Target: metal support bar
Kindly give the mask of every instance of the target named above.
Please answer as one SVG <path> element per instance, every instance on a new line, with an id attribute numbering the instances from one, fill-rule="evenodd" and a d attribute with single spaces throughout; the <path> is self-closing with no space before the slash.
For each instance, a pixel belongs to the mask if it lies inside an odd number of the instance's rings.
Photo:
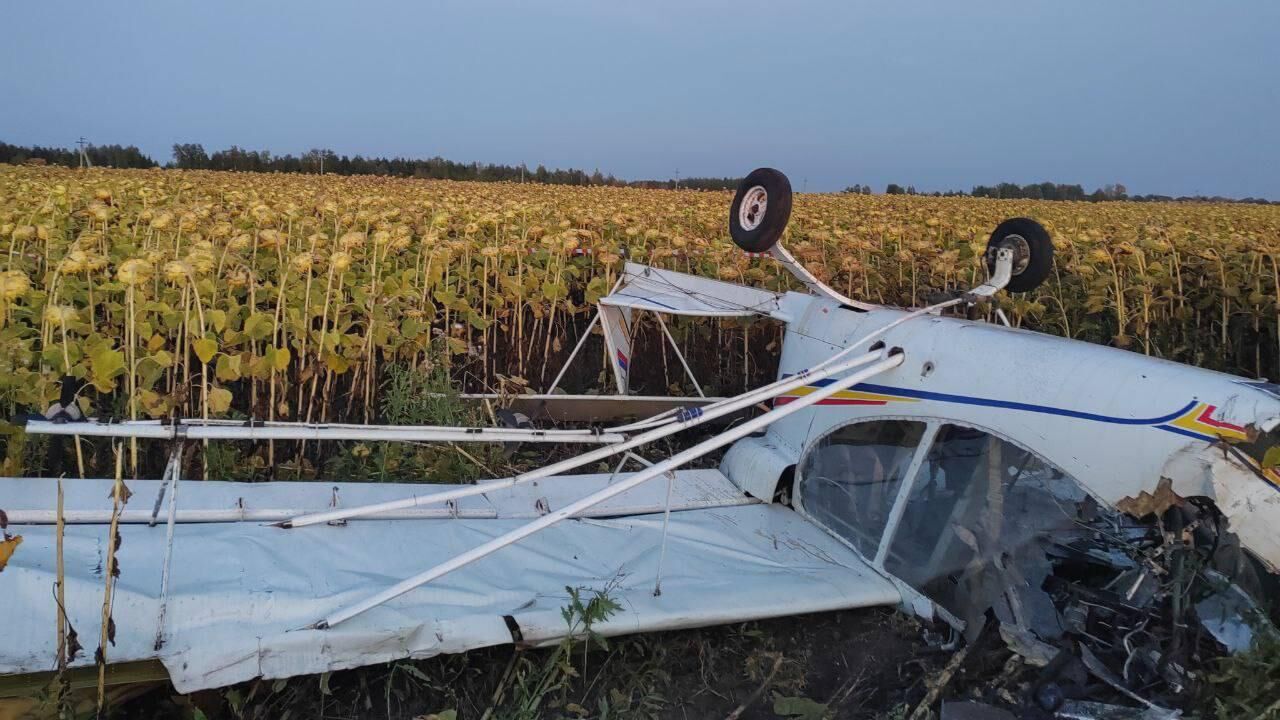
<path id="1" fill-rule="evenodd" d="M 653 466 L 651 462 L 634 453 L 627 451 L 622 456 L 611 474 L 608 482 L 611 484 L 629 460 L 633 460 L 644 467 L 648 467 Z"/>
<path id="2" fill-rule="evenodd" d="M 991 297 L 1006 286 L 1012 278 L 1013 252 L 1010 248 L 1000 248 L 996 254 L 996 267 L 989 280 L 967 292 L 966 295 L 972 298 Z"/>
<path id="3" fill-rule="evenodd" d="M 158 651 L 162 647 L 167 607 L 167 596 L 170 580 L 170 573 L 174 544 L 178 487 L 180 479 L 183 442 L 178 441 L 172 451 L 168 465 L 170 480 L 169 501 L 166 531 L 166 546 L 163 560 L 161 584 L 155 641 L 153 649 Z"/>
<path id="4" fill-rule="evenodd" d="M 672 418 L 682 408 L 672 408 L 645 419 L 620 426 L 616 426 L 610 429 L 615 432 L 632 432 L 637 430 L 648 429 L 661 424 L 671 422 Z"/>
<path id="5" fill-rule="evenodd" d="M 584 332 L 568 358 L 566 359 L 559 372 L 555 377 L 546 394 L 552 394 L 567 371 L 569 367 L 589 337 L 591 332 L 599 321 L 601 313 L 598 309 L 588 326 Z"/>
<path id="6" fill-rule="evenodd" d="M 791 255 L 781 243 L 776 243 L 769 251 L 770 255 L 782 265 L 812 293 L 829 299 L 841 304 L 865 310 L 875 309 L 874 305 L 853 300 L 835 290 L 821 281 Z"/>
<path id="7" fill-rule="evenodd" d="M 917 449 L 906 470 L 888 517 L 872 565 L 878 569 L 883 569 L 890 545 L 899 526 L 912 492 L 919 479 L 919 471 L 932 446 L 940 427 L 938 423 L 930 423 L 916 445 Z"/>
<path id="8" fill-rule="evenodd" d="M 606 488 L 509 532 L 354 604 L 340 609 L 312 625 L 310 629 L 326 629 L 345 621 L 497 551 L 535 533 L 631 489 L 643 483 L 772 424 L 871 377 L 897 367 L 905 360 L 904 354 L 896 353 L 800 398 L 771 410 L 719 435 L 711 438 Z"/>
<path id="9" fill-rule="evenodd" d="M 166 465 L 162 474 L 160 488 L 155 501 L 151 515 L 149 526 L 154 527 L 157 522 L 159 513 L 168 489 L 168 482 L 175 471 L 181 455 L 181 443 L 175 443 L 175 448 L 171 452 L 170 457 Z"/>
<path id="10" fill-rule="evenodd" d="M 302 507 L 268 508 L 256 509 L 241 508 L 229 509 L 197 509 L 177 510 L 174 517 L 175 524 L 193 524 L 249 522 L 275 524 L 287 522 L 293 518 L 320 511 Z M 492 509 L 473 509 L 451 512 L 447 507 L 434 508 L 415 508 L 359 515 L 351 519 L 376 521 L 391 520 L 427 520 L 457 518 L 470 519 L 493 519 L 498 517 L 497 511 Z M 14 510 L 6 512 L 10 525 L 56 525 L 56 512 L 49 510 Z M 111 512 L 107 510 L 70 510 L 64 512 L 64 523 L 68 525 L 107 524 L 111 519 Z M 124 510 L 118 514 L 118 525 L 153 525 L 151 510 Z"/>
<path id="11" fill-rule="evenodd" d="M 656 597 L 661 595 L 662 570 L 664 565 L 671 509 L 671 499 L 675 477 L 674 472 L 668 471 L 666 475 L 668 481 L 667 486 L 660 551 L 653 595 Z"/>
<path id="12" fill-rule="evenodd" d="M 617 433 L 603 433 L 590 430 L 539 430 L 535 429 L 432 426 L 368 426 L 295 423 L 276 423 L 247 425 L 237 420 L 235 424 L 189 420 L 174 424 L 136 422 L 106 423 L 86 422 L 57 424 L 45 421 L 28 421 L 26 429 L 31 434 L 138 438 L 176 440 L 184 438 L 194 440 L 354 440 L 404 442 L 520 442 L 604 444 L 621 442 L 626 437 Z"/>
<path id="13" fill-rule="evenodd" d="M 626 457 L 633 460 L 644 467 L 652 467 L 653 463 L 649 461 L 641 456 L 631 452 L 627 452 Z"/>
<path id="14" fill-rule="evenodd" d="M 677 415 L 672 421 L 617 444 L 607 446 L 509 478 L 481 485 L 380 503 L 300 516 L 282 524 L 286 528 L 294 528 L 375 513 L 449 501 L 511 487 L 558 474 L 634 448 L 698 425 L 824 378 L 859 367 L 882 357 L 881 352 L 870 352 L 816 372 L 801 373 L 769 386 L 768 392 L 753 391 L 720 403 Z"/>
<path id="15" fill-rule="evenodd" d="M 666 338 L 675 352 L 686 374 L 693 384 L 700 398 L 706 396 L 687 362 L 674 338 L 669 331 L 661 314 L 655 312 L 654 314 L 657 318 L 661 328 Z"/>

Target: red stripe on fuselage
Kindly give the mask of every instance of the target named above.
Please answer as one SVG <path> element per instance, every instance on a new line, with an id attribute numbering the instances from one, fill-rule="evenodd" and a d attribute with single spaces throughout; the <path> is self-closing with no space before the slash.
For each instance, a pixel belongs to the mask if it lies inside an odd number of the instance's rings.
<path id="1" fill-rule="evenodd" d="M 829 398 L 817 402 L 815 405 L 885 405 L 888 401 L 876 400 L 850 399 L 843 399 Z M 799 396 L 785 396 L 776 398 L 774 402 L 775 406 L 786 404 L 794 400 L 798 399 Z"/>
<path id="2" fill-rule="evenodd" d="M 1231 430 L 1238 432 L 1244 432 L 1244 428 L 1240 426 L 1225 422 L 1213 419 L 1212 415 L 1216 410 L 1216 406 L 1211 405 L 1207 405 L 1205 409 L 1196 420 L 1214 427 Z"/>

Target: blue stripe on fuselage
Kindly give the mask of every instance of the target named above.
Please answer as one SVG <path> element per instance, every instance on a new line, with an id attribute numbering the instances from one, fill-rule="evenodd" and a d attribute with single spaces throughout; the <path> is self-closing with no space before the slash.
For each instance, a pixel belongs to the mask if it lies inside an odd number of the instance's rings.
<path id="1" fill-rule="evenodd" d="M 1178 410 L 1167 415 L 1151 418 L 1124 418 L 1049 406 L 1018 402 L 894 387 L 874 384 L 862 383 L 850 389 L 920 399 L 1031 412 L 1061 416 L 1107 423 L 1127 425 L 1157 425 L 1172 421 L 1192 409 L 1197 403 L 1193 400 Z M 819 387 L 831 384 L 834 380 L 829 378 L 815 381 L 813 385 Z"/>

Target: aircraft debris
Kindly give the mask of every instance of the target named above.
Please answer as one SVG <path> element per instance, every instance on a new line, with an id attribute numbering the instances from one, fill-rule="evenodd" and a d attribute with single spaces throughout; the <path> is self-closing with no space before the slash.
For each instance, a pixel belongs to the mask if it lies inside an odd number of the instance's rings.
<path id="1" fill-rule="evenodd" d="M 941 720 L 1015 720 L 1015 716 L 1007 710 L 985 703 L 973 701 L 960 701 L 958 702 L 944 702 L 940 715 Z"/>
<path id="2" fill-rule="evenodd" d="M 1215 571 L 1207 570 L 1205 575 L 1222 589 L 1207 596 L 1195 604 L 1195 611 L 1200 624 L 1232 654 L 1250 650 L 1259 634 L 1277 635 L 1277 630 L 1255 601 L 1237 585 L 1229 583 L 1226 577 Z"/>
<path id="3" fill-rule="evenodd" d="M 960 586 L 976 590 L 953 607 L 967 621 L 971 645 L 987 624 L 995 624 L 1005 647 L 1025 664 L 1021 703 L 1061 717 L 1092 720 L 1172 718 L 1196 696 L 1205 679 L 1202 668 L 1215 658 L 1248 650 L 1261 633 L 1277 633 L 1274 626 L 1245 589 L 1217 568 L 1245 568 L 1236 540 L 1215 508 L 1203 502 L 1178 501 L 1141 518 L 1100 507 L 1086 498 L 1074 506 L 1069 528 L 1046 516 L 1005 518 L 1004 537 L 1020 537 L 1011 531 L 1011 521 L 1021 525 L 1023 545 L 991 551 L 979 574 L 972 566 L 962 573 Z M 1014 485 L 997 501 L 1021 506 L 1031 487 Z M 983 575 L 982 583 L 967 582 L 969 575 Z M 1147 501 L 1141 506 L 1146 511 L 1157 506 Z"/>
<path id="4" fill-rule="evenodd" d="M 1079 701 L 1075 701 L 1064 704 L 1060 710 L 1056 713 L 1056 717 L 1065 720 L 1166 720 L 1180 716 L 1180 713 L 1148 708 L 1132 708 L 1095 702 Z"/>

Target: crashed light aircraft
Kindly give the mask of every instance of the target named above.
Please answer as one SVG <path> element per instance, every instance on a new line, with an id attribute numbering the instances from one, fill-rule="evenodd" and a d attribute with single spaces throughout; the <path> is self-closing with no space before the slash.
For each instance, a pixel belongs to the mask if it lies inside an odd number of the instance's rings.
<path id="1" fill-rule="evenodd" d="M 71 666 L 92 665 L 100 636 L 111 524 L 119 524 L 118 576 L 110 604 L 115 639 L 106 645 L 106 662 L 159 661 L 179 691 L 322 672 L 514 642 L 538 645 L 562 639 L 567 586 L 606 589 L 623 609 L 594 629 L 609 636 L 870 606 L 893 606 L 966 632 L 984 601 L 1022 579 L 991 581 L 990 568 L 1007 565 L 1037 539 L 1085 527 L 1084 507 L 1147 516 L 1194 497 L 1216 504 L 1247 554 L 1269 572 L 1280 566 L 1280 475 L 1263 460 L 1278 438 L 1280 391 L 1277 386 L 1077 341 L 944 314 L 985 302 L 997 293 L 1032 291 L 1050 272 L 1053 246 L 1044 228 L 1026 217 L 1007 220 L 992 233 L 987 253 L 988 282 L 929 307 L 902 310 L 847 298 L 819 281 L 778 244 L 790 214 L 791 186 L 778 171 L 761 168 L 741 183 L 730 212 L 730 233 L 744 251 L 769 254 L 799 280 L 805 292 L 771 292 L 631 263 L 598 312 L 619 395 L 578 401 L 662 409 L 646 419 L 603 429 L 545 430 L 528 427 L 456 428 L 182 420 L 173 422 L 32 421 L 31 434 L 172 439 L 174 451 L 162 480 L 129 480 L 132 501 L 115 510 L 112 479 L 67 480 L 60 513 L 57 482 L 43 479 L 0 478 L 0 503 L 12 534 L 23 537 L 0 576 L 0 675 L 38 674 L 58 667 L 56 582 L 60 519 L 66 619 L 89 649 L 71 660 Z M 183 443 L 231 439 L 569 443 L 591 448 L 580 455 L 517 476 L 467 485 L 191 481 L 179 478 Z M 734 398 L 655 399 L 628 395 L 632 327 L 639 314 L 772 319 L 786 325 L 777 380 Z M 644 459 L 636 450 L 662 437 L 749 411 L 764 402 L 769 408 L 659 462 Z M 727 447 L 718 469 L 680 469 L 692 460 Z M 609 459 L 619 462 L 611 474 L 568 474 Z"/>

